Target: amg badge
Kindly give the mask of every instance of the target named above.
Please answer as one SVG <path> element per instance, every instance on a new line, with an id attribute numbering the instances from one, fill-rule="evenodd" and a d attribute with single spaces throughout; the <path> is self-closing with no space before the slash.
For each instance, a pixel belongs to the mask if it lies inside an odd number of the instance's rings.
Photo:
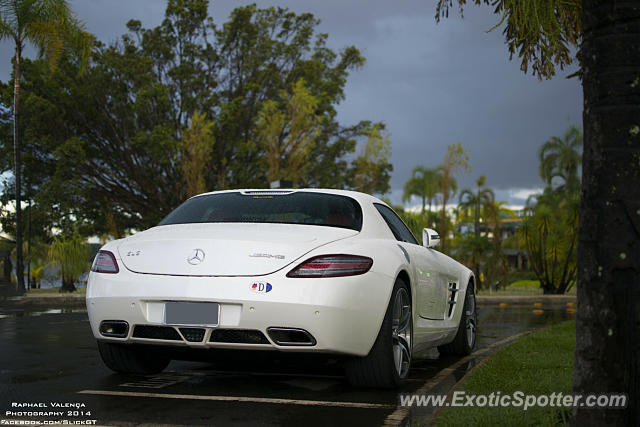
<path id="1" fill-rule="evenodd" d="M 249 255 L 249 257 L 264 258 L 268 258 L 283 259 L 286 257 L 283 255 L 276 255 L 264 253 L 256 253 Z"/>

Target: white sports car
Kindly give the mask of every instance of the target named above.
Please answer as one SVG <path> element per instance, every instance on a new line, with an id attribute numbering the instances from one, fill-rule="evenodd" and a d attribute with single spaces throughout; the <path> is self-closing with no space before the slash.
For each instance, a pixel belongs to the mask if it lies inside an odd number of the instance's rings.
<path id="1" fill-rule="evenodd" d="M 298 190 L 238 190 L 207 193 L 190 198 L 155 227 L 129 237 L 107 243 L 96 256 L 89 277 L 86 297 L 89 319 L 104 363 L 114 371 L 129 373 L 154 373 L 162 371 L 171 359 L 166 347 L 276 350 L 286 352 L 318 352 L 344 355 L 346 376 L 355 386 L 396 387 L 407 377 L 413 352 L 437 346 L 442 354 L 469 354 L 475 346 L 476 317 L 473 273 L 468 269 L 435 249 L 440 237 L 431 229 L 423 229 L 423 247 L 389 205 L 372 196 L 352 191 L 304 189 Z"/>

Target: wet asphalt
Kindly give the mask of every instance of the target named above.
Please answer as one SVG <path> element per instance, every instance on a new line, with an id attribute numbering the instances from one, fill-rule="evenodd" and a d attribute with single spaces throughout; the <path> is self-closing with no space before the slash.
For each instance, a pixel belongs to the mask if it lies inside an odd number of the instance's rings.
<path id="1" fill-rule="evenodd" d="M 54 310 L 26 311 L 16 308 L 0 308 L 0 423 L 6 424 L 6 420 L 38 421 L 59 420 L 67 423 L 95 421 L 97 425 L 235 425 L 378 425 L 397 423 L 398 393 L 410 393 L 420 389 L 435 393 L 446 393 L 470 369 L 494 349 L 492 345 L 517 334 L 572 318 L 574 314 L 563 305 L 543 307 L 515 306 L 480 306 L 477 350 L 485 353 L 461 362 L 459 358 L 440 358 L 436 350 L 414 356 L 410 377 L 401 390 L 373 390 L 353 388 L 346 381 L 339 360 L 326 357 L 283 355 L 276 352 L 215 353 L 211 362 L 173 361 L 162 374 L 153 376 L 133 376 L 113 374 L 101 362 L 85 310 Z M 407 424 L 427 423 L 434 408 L 399 413 Z M 63 412 L 63 416 L 18 416 L 6 413 L 11 412 Z M 62 409 L 56 403 L 71 406 Z"/>

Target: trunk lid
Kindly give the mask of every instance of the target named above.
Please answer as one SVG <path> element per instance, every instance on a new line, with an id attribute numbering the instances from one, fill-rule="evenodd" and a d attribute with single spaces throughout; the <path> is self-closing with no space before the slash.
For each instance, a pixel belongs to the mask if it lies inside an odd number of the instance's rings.
<path id="1" fill-rule="evenodd" d="M 313 249 L 331 242 L 357 235 L 357 231 L 343 228 L 308 225 L 249 223 L 198 223 L 159 226 L 136 234 L 124 240 L 118 247 L 119 256 L 127 269 L 137 273 L 167 275 L 194 276 L 253 276 L 270 274 L 292 263 Z"/>

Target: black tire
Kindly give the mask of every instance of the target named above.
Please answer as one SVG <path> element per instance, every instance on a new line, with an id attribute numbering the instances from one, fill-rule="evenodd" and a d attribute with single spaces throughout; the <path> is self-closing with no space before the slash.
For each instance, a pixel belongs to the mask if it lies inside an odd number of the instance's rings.
<path id="1" fill-rule="evenodd" d="M 471 354 L 475 347 L 476 340 L 477 316 L 474 288 L 472 283 L 468 284 L 465 296 L 464 306 L 455 338 L 451 343 L 437 347 L 441 355 L 451 355 L 462 356 Z M 472 330 L 472 340 L 468 335 L 468 330 L 469 326 Z"/>
<path id="2" fill-rule="evenodd" d="M 379 332 L 375 342 L 367 356 L 349 359 L 344 366 L 347 377 L 351 385 L 359 387 L 390 388 L 398 387 L 408 375 L 411 360 L 413 331 L 410 289 L 401 279 L 397 279 Z M 401 308 L 397 323 L 398 327 L 394 328 L 394 307 L 398 301 L 398 298 L 402 298 L 398 304 Z M 396 368 L 396 356 L 394 356 L 394 349 L 400 352 L 397 357 L 400 357 L 400 368 Z M 396 333 L 406 326 L 408 327 L 408 333 L 405 327 L 401 335 Z M 405 296 L 408 306 L 408 315 L 406 311 Z"/>
<path id="3" fill-rule="evenodd" d="M 165 356 L 156 354 L 150 351 L 144 351 L 143 348 L 125 344 L 113 343 L 98 341 L 98 348 L 102 359 L 105 365 L 112 370 L 119 373 L 136 374 L 155 374 L 164 370 L 170 362 L 169 358 Z"/>

